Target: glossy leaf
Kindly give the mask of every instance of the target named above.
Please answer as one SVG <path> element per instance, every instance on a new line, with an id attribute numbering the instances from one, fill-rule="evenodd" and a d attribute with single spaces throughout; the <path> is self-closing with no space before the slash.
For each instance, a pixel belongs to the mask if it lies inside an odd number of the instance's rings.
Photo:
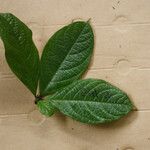
<path id="1" fill-rule="evenodd" d="M 41 60 L 40 91 L 40 95 L 44 96 L 55 92 L 61 88 L 71 83 L 75 80 L 79 78 L 87 68 L 92 54 L 94 42 L 93 32 L 91 27 L 88 22 L 84 22 L 80 21 L 79 22 L 75 22 L 69 25 L 64 27 L 55 33 L 50 39 L 46 45 L 43 52 Z"/>
<path id="2" fill-rule="evenodd" d="M 62 113 L 72 118 L 81 122 L 86 123 L 93 124 L 110 122 L 114 120 L 116 120 L 130 112 L 132 108 L 132 104 L 130 101 L 129 97 L 123 92 L 119 89 L 108 83 L 102 80 L 94 79 L 86 79 L 84 80 L 80 80 L 76 81 L 62 90 L 63 91 L 56 92 L 53 96 L 49 96 L 48 95 L 47 100 L 60 110 Z"/>
<path id="3" fill-rule="evenodd" d="M 32 33 L 30 29 L 22 22 L 17 18 L 14 15 L 6 13 L 0 13 L 0 35 L 2 40 L 4 44 L 5 49 L 5 53 L 6 59 L 11 69 L 16 75 L 29 89 L 35 96 L 37 88 L 38 83 L 39 67 L 39 59 L 38 52 L 33 42 L 32 37 Z"/>

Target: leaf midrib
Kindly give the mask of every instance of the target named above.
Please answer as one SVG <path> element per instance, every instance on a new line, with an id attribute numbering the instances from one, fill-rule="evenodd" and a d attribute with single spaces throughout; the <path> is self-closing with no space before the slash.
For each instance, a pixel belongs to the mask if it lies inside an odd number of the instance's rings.
<path id="1" fill-rule="evenodd" d="M 86 103 L 84 102 L 89 103 L 96 103 L 100 104 L 98 103 L 104 104 L 117 105 L 122 105 L 129 106 L 129 104 L 124 104 L 120 103 L 122 104 L 118 103 L 115 103 L 105 102 L 91 101 L 83 100 L 85 101 L 79 100 L 71 100 L 67 99 L 69 100 L 64 100 L 60 99 L 54 100 L 51 99 L 49 100 L 55 103 L 56 102 L 60 102 L 60 103 L 64 102 L 75 103 Z"/>

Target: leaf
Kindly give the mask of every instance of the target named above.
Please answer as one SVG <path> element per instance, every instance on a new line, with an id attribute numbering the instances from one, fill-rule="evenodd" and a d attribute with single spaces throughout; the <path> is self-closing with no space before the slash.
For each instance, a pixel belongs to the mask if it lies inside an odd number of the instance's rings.
<path id="1" fill-rule="evenodd" d="M 53 115 L 56 111 L 56 109 L 52 104 L 45 100 L 40 100 L 39 102 L 38 100 L 37 106 L 42 114 L 49 117 Z"/>
<path id="2" fill-rule="evenodd" d="M 130 112 L 132 108 L 132 104 L 130 101 L 129 97 L 123 92 L 119 89 L 110 84 L 105 81 L 97 79 L 87 79 L 83 80 L 80 80 L 76 81 L 62 90 L 62 91 L 57 92 L 52 96 L 48 96 L 46 99 L 62 112 L 64 114 L 74 119 L 84 123 L 93 124 L 103 123 L 110 122 L 114 120 L 116 120 Z"/>
<path id="3" fill-rule="evenodd" d="M 40 95 L 45 96 L 47 95 L 55 92 L 61 88 L 67 85 L 68 85 L 79 78 L 87 68 L 92 54 L 94 42 L 93 32 L 91 27 L 88 22 L 84 22 L 80 21 L 79 22 L 75 22 L 69 25 L 64 27 L 55 33 L 50 39 L 46 45 L 43 52 L 41 60 L 40 91 Z"/>
<path id="4" fill-rule="evenodd" d="M 15 74 L 30 90 L 35 96 L 37 88 L 38 83 L 39 69 L 39 57 L 38 52 L 33 42 L 32 37 L 32 33 L 31 31 L 26 25 L 13 15 L 8 13 L 0 13 L 0 35 L 3 41 L 5 49 L 5 53 L 6 59 L 11 69 Z"/>

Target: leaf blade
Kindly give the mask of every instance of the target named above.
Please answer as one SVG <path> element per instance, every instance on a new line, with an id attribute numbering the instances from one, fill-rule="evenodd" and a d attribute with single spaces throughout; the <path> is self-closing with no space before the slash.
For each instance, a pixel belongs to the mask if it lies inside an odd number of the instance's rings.
<path id="1" fill-rule="evenodd" d="M 87 68 L 91 57 L 94 44 L 94 38 L 92 29 L 89 23 L 83 22 L 76 22 L 64 27 L 55 33 L 50 39 L 46 45 L 43 52 L 41 60 L 41 65 L 40 86 L 40 91 L 41 95 L 46 95 L 50 94 L 71 83 L 75 80 L 79 78 Z"/>
<path id="2" fill-rule="evenodd" d="M 56 111 L 56 109 L 52 104 L 47 101 L 43 100 L 40 100 L 37 104 L 37 106 L 42 114 L 48 117 L 52 116 Z"/>
<path id="3" fill-rule="evenodd" d="M 5 47 L 5 54 L 7 62 L 9 66 L 14 73 L 27 87 L 34 95 L 36 95 L 37 85 L 38 85 L 39 69 L 39 57 L 38 52 L 33 42 L 32 37 L 32 33 L 30 29 L 21 21 L 16 17 L 13 15 L 9 13 L 0 13 L 0 35 Z"/>
<path id="4" fill-rule="evenodd" d="M 57 108 L 64 114 L 76 120 L 84 123 L 93 124 L 104 123 L 119 119 L 130 112 L 132 108 L 132 104 L 128 96 L 123 92 L 119 89 L 106 82 L 102 80 L 94 79 L 87 79 L 83 80 L 80 80 L 76 81 L 61 91 L 57 92 L 52 96 L 51 97 L 47 97 L 47 101 L 51 103 Z"/>

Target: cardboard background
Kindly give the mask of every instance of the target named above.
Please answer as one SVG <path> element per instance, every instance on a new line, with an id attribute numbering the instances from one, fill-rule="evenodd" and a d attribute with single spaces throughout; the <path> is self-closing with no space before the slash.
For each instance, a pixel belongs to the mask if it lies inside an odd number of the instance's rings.
<path id="1" fill-rule="evenodd" d="M 105 125 L 91 126 L 79 123 L 60 114 L 56 114 L 50 118 L 46 118 L 37 111 L 33 102 L 34 98 L 24 86 L 11 72 L 5 60 L 4 53 L 4 48 L 1 40 L 0 43 L 0 149 L 5 150 L 149 150 L 150 148 L 150 61 L 150 0 L 63 0 L 35 0 L 0 0 L 0 12 L 11 12 L 28 25 L 33 30 L 33 38 L 40 53 L 42 50 L 44 45 L 52 34 L 64 25 L 70 23 L 73 19 L 77 20 L 80 18 L 87 21 L 90 17 L 95 34 L 95 45 L 93 61 L 87 73 L 83 78 L 92 77 L 104 79 L 119 87 L 128 93 L 138 110 L 133 111 L 132 113 L 120 120 L 111 124 Z"/>

